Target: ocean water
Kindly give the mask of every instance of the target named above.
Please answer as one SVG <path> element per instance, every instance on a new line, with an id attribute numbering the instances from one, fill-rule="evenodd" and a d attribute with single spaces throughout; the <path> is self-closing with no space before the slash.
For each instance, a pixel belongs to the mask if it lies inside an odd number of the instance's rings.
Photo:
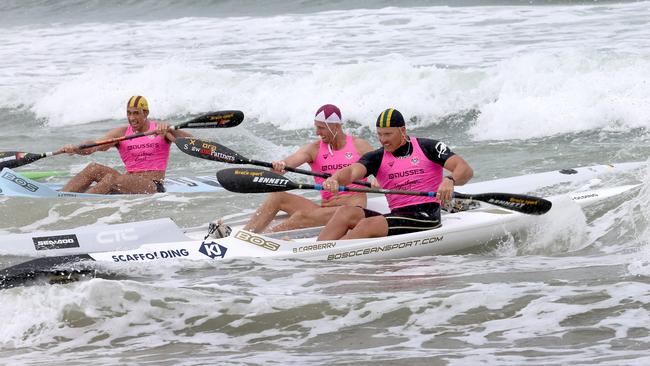
<path id="1" fill-rule="evenodd" d="M 648 160 L 650 101 L 650 2 L 576 1 L 217 1 L 0 1 L 0 151 L 52 152 L 64 144 L 100 138 L 108 129 L 125 124 L 124 103 L 134 93 L 148 97 L 152 117 L 177 123 L 208 111 L 237 108 L 247 114 L 244 124 L 232 129 L 191 131 L 197 136 L 223 144 L 247 157 L 269 161 L 288 154 L 314 137 L 311 117 L 320 104 L 335 103 L 342 109 L 348 131 L 378 143 L 373 133 L 376 116 L 387 107 L 398 108 L 409 120 L 409 134 L 443 140 L 473 166 L 477 181 L 580 166 Z M 598 187 L 643 183 L 641 190 L 582 211 L 566 207 L 525 237 L 463 255 L 410 258 L 378 262 L 316 263 L 303 261 L 251 260 L 122 267 L 125 278 L 91 280 L 64 285 L 41 285 L 0 291 L 0 355 L 4 364 L 16 364 L 295 365 L 372 364 L 427 365 L 648 365 L 650 338 L 650 172 L 643 169 L 601 179 Z M 95 200 L 40 200 L 0 197 L 0 233 L 27 232 L 170 217 L 185 228 L 258 206 L 264 195 L 217 194 L 163 195 Z M 88 156 L 54 156 L 18 169 L 78 171 L 92 161 L 119 167 L 119 158 L 113 150 Z M 174 149 L 168 176 L 213 174 L 225 165 L 189 157 Z M 532 194 L 553 194 L 579 187 L 554 187 L 558 192 L 540 191 Z"/>

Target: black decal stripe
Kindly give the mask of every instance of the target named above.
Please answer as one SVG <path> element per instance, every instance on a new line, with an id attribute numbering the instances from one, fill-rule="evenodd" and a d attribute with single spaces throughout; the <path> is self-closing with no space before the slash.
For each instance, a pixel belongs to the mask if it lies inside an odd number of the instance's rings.
<path id="1" fill-rule="evenodd" d="M 90 278 L 96 276 L 96 270 L 87 264 L 95 260 L 87 254 L 80 254 L 74 255 L 38 258 L 9 267 L 0 271 L 0 288 L 8 288 L 27 285 L 40 282 L 51 283 L 65 283 L 75 281 L 86 277 Z"/>
<path id="2" fill-rule="evenodd" d="M 221 187 L 221 186 L 216 179 L 206 178 L 201 177 L 197 177 L 196 180 L 205 184 L 208 185 L 216 187 Z"/>

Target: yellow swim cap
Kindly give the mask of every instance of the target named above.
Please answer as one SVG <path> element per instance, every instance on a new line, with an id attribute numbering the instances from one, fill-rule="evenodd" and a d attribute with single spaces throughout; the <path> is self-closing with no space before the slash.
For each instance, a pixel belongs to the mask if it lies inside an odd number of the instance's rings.
<path id="1" fill-rule="evenodd" d="M 127 104 L 127 108 L 137 108 L 148 111 L 149 110 L 148 105 L 148 103 L 145 97 L 141 96 L 132 96 L 129 100 Z"/>

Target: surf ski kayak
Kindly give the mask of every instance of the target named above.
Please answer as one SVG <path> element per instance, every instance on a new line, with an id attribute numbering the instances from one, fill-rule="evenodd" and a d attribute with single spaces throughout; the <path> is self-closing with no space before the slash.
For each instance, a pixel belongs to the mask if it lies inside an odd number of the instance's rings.
<path id="1" fill-rule="evenodd" d="M 33 233 L 1 235 L 0 254 L 35 256 L 56 256 L 104 251 L 108 249 L 115 250 L 124 250 L 136 248 L 142 244 L 184 241 L 189 233 L 197 231 L 196 238 L 207 231 L 207 224 L 197 228 L 181 229 L 169 219 L 164 219 L 135 222 L 112 225 L 96 225 L 66 230 L 44 231 Z M 467 184 L 459 188 L 465 193 L 482 193 L 492 191 L 519 193 L 527 193 L 546 187 L 583 182 L 598 177 L 604 177 L 612 173 L 622 173 L 648 166 L 644 161 L 611 165 L 600 165 L 559 170 L 499 179 Z M 369 197 L 368 208 L 380 212 L 389 212 L 385 196 Z M 20 181 L 17 174 L 9 169 L 4 169 L 0 175 L 0 183 L 13 179 L 11 184 L 21 186 L 32 183 L 28 180 Z M 233 214 L 225 221 L 234 228 L 241 227 L 248 221 L 250 213 Z M 72 242 L 60 244 L 57 240 L 72 240 Z M 41 242 L 41 238 L 51 238 L 46 242 Z M 184 182 L 186 178 L 179 178 L 177 182 Z M 279 220 L 284 218 L 279 216 Z"/>
<path id="2" fill-rule="evenodd" d="M 57 191 L 64 185 L 60 184 L 44 183 L 38 182 L 23 176 L 19 173 L 5 167 L 0 173 L 0 195 L 39 198 L 101 198 L 122 197 L 125 195 L 108 195 L 81 193 L 63 192 Z M 215 176 L 200 176 L 196 177 L 184 177 L 166 178 L 164 182 L 166 192 L 173 193 L 199 193 L 214 192 L 223 190 Z"/>
<path id="3" fill-rule="evenodd" d="M 312 228 L 266 235 L 253 233 L 236 227 L 229 237 L 216 239 L 207 236 L 205 231 L 185 232 L 181 241 L 171 237 L 160 242 L 143 244 L 127 249 L 114 249 L 120 246 L 124 248 L 135 244 L 135 240 L 116 240 L 123 237 L 122 233 L 135 234 L 124 226 L 118 229 L 103 228 L 93 235 L 107 242 L 104 250 L 77 254 L 81 251 L 80 239 L 62 235 L 32 238 L 33 246 L 42 246 L 33 250 L 50 255 L 57 251 L 57 256 L 43 257 L 19 264 L 0 271 L 0 287 L 11 287 L 45 279 L 50 283 L 71 281 L 84 276 L 95 276 L 98 270 L 97 263 L 146 263 L 184 260 L 205 261 L 216 261 L 243 258 L 275 258 L 329 261 L 354 261 L 377 260 L 460 253 L 497 242 L 542 222 L 543 216 L 528 215 L 480 202 L 473 201 L 460 211 L 443 214 L 441 227 L 432 230 L 380 238 L 364 239 L 316 241 L 320 228 Z M 582 207 L 631 191 L 641 186 L 637 184 L 574 193 L 569 195 L 571 200 Z M 566 194 L 547 198 L 553 202 L 567 197 Z M 381 197 L 374 197 L 368 207 L 374 208 Z M 84 249 L 96 248 L 90 244 L 84 244 Z M 545 215 L 553 215 L 552 209 Z M 176 229 L 167 229 L 172 233 Z M 172 225 L 168 222 L 162 226 Z M 157 223 L 149 223 L 154 227 Z"/>

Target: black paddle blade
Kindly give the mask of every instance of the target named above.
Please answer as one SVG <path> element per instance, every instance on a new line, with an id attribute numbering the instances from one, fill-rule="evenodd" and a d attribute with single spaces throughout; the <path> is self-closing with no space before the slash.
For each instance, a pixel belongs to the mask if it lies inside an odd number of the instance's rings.
<path id="1" fill-rule="evenodd" d="M 295 183 L 281 175 L 266 170 L 258 169 L 234 168 L 229 168 L 218 171 L 216 175 L 219 182 L 224 188 L 232 192 L 245 193 L 265 193 L 286 191 L 299 188 Z"/>
<path id="2" fill-rule="evenodd" d="M 552 206 L 552 202 L 542 198 L 538 197 L 520 194 L 496 193 L 482 193 L 484 194 L 469 195 L 471 199 L 477 200 L 496 205 L 508 209 L 526 214 L 536 215 L 540 215 L 544 214 L 550 210 Z"/>
<path id="3" fill-rule="evenodd" d="M 4 168 L 8 168 L 12 169 L 21 166 L 31 163 L 44 157 L 44 154 L 37 154 L 21 152 L 11 151 L 6 152 L 0 152 L 0 170 Z"/>
<path id="4" fill-rule="evenodd" d="M 239 164 L 245 164 L 248 162 L 237 153 L 219 144 L 194 138 L 186 138 L 177 138 L 175 141 L 176 146 L 183 152 L 187 154 L 198 158 L 226 163 Z"/>
<path id="5" fill-rule="evenodd" d="M 0 289 L 43 283 L 55 284 L 62 284 L 76 281 L 82 278 L 91 278 L 95 277 L 95 269 L 84 264 L 93 259 L 85 254 L 67 256 L 38 258 L 0 270 Z"/>
<path id="6" fill-rule="evenodd" d="M 178 128 L 228 128 L 237 126 L 244 120 L 244 113 L 237 110 L 230 110 L 228 111 L 223 111 L 211 112 L 198 117 L 179 125 Z"/>

